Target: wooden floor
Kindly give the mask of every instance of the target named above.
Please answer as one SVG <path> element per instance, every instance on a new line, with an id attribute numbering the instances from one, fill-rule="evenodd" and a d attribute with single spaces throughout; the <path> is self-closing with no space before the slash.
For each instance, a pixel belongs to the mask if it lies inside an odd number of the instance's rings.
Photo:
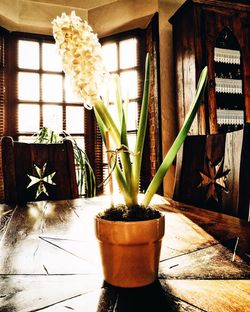
<path id="1" fill-rule="evenodd" d="M 30 203 L 23 207 L 1 206 L 0 285 L 0 311 L 59 311 L 104 312 L 115 311 L 119 312 L 170 311 L 189 311 L 230 312 L 250 311 L 250 223 L 228 216 L 172 202 L 157 205 L 166 215 L 166 232 L 163 241 L 158 281 L 151 285 L 134 289 L 124 289 L 111 286 L 103 281 L 97 243 L 94 235 L 93 216 L 104 206 L 109 204 L 105 196 L 92 199 L 80 199 L 68 201 Z"/>

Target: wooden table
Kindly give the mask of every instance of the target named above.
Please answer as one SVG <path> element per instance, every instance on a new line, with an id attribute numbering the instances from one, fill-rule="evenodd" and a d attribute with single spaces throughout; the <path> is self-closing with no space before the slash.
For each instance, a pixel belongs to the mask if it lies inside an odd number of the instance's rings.
<path id="1" fill-rule="evenodd" d="M 80 199 L 68 201 L 46 202 L 36 202 L 14 208 L 4 205 L 0 206 L 0 212 L 2 216 L 2 233 L 0 249 L 0 311 L 63 311 L 100 312 L 117 311 L 121 312 L 160 311 L 206 311 L 213 312 L 250 311 L 250 241 L 250 224 L 236 218 L 169 201 L 164 203 L 162 198 L 156 197 L 157 206 L 166 216 L 166 232 L 163 242 L 158 281 L 151 285 L 135 289 L 124 289 L 113 287 L 103 281 L 97 243 L 94 233 L 93 218 L 98 211 L 109 204 L 107 197 L 98 197 L 91 199 Z"/>

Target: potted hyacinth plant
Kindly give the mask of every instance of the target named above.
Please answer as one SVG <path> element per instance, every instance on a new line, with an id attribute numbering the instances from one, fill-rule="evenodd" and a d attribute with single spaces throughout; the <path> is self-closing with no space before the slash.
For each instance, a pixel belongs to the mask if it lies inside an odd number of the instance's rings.
<path id="1" fill-rule="evenodd" d="M 71 77 L 76 91 L 82 98 L 86 108 L 93 109 L 105 144 L 108 145 L 108 150 L 119 151 L 115 157 L 110 157 L 110 164 L 112 168 L 124 201 L 121 205 L 114 206 L 95 217 L 96 235 L 99 241 L 103 267 L 104 279 L 112 285 L 124 287 L 135 287 L 147 285 L 157 279 L 161 242 L 164 232 L 164 216 L 158 211 L 149 206 L 151 199 L 161 184 L 168 169 L 172 163 L 190 128 L 203 94 L 207 79 L 207 68 L 203 68 L 198 84 L 194 99 L 189 112 L 181 130 L 146 191 L 140 203 L 138 198 L 140 174 L 144 141 L 147 124 L 150 74 L 150 56 L 146 57 L 143 97 L 135 147 L 132 156 L 128 145 L 126 123 L 125 104 L 122 100 L 119 77 L 116 77 L 115 89 L 116 98 L 115 102 L 118 119 L 114 119 L 109 112 L 107 102 L 104 97 L 100 95 L 104 85 L 109 81 L 110 75 L 106 72 L 101 53 L 101 47 L 96 34 L 94 34 L 90 25 L 72 12 L 71 15 L 62 14 L 53 21 L 53 33 L 62 61 L 64 71 Z"/>

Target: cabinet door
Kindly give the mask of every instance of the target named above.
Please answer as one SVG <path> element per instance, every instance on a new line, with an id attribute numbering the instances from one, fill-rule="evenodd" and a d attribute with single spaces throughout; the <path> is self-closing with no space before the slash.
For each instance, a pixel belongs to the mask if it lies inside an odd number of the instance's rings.
<path id="1" fill-rule="evenodd" d="M 246 45 L 246 32 L 245 25 L 248 18 L 247 13 L 224 8 L 223 10 L 217 8 L 216 11 L 212 9 L 206 8 L 202 13 L 204 41 L 205 49 L 207 53 L 208 75 L 208 104 L 207 109 L 209 129 L 209 133 L 225 132 L 241 128 L 246 120 L 246 108 L 245 94 L 247 90 L 246 84 L 246 60 L 249 59 L 248 52 Z"/>

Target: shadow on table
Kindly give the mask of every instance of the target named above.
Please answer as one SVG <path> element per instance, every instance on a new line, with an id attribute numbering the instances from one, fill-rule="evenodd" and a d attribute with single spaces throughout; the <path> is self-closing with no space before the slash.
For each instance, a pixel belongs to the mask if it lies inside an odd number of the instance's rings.
<path id="1" fill-rule="evenodd" d="M 159 281 L 156 282 L 147 286 L 135 288 L 124 288 L 116 287 L 104 282 L 99 300 L 97 311 L 98 312 L 116 311 L 117 312 L 141 312 L 139 311 L 148 312 L 167 312 L 178 311 L 178 305 L 175 300 L 175 298 L 168 294 L 168 290 L 162 287 Z"/>

